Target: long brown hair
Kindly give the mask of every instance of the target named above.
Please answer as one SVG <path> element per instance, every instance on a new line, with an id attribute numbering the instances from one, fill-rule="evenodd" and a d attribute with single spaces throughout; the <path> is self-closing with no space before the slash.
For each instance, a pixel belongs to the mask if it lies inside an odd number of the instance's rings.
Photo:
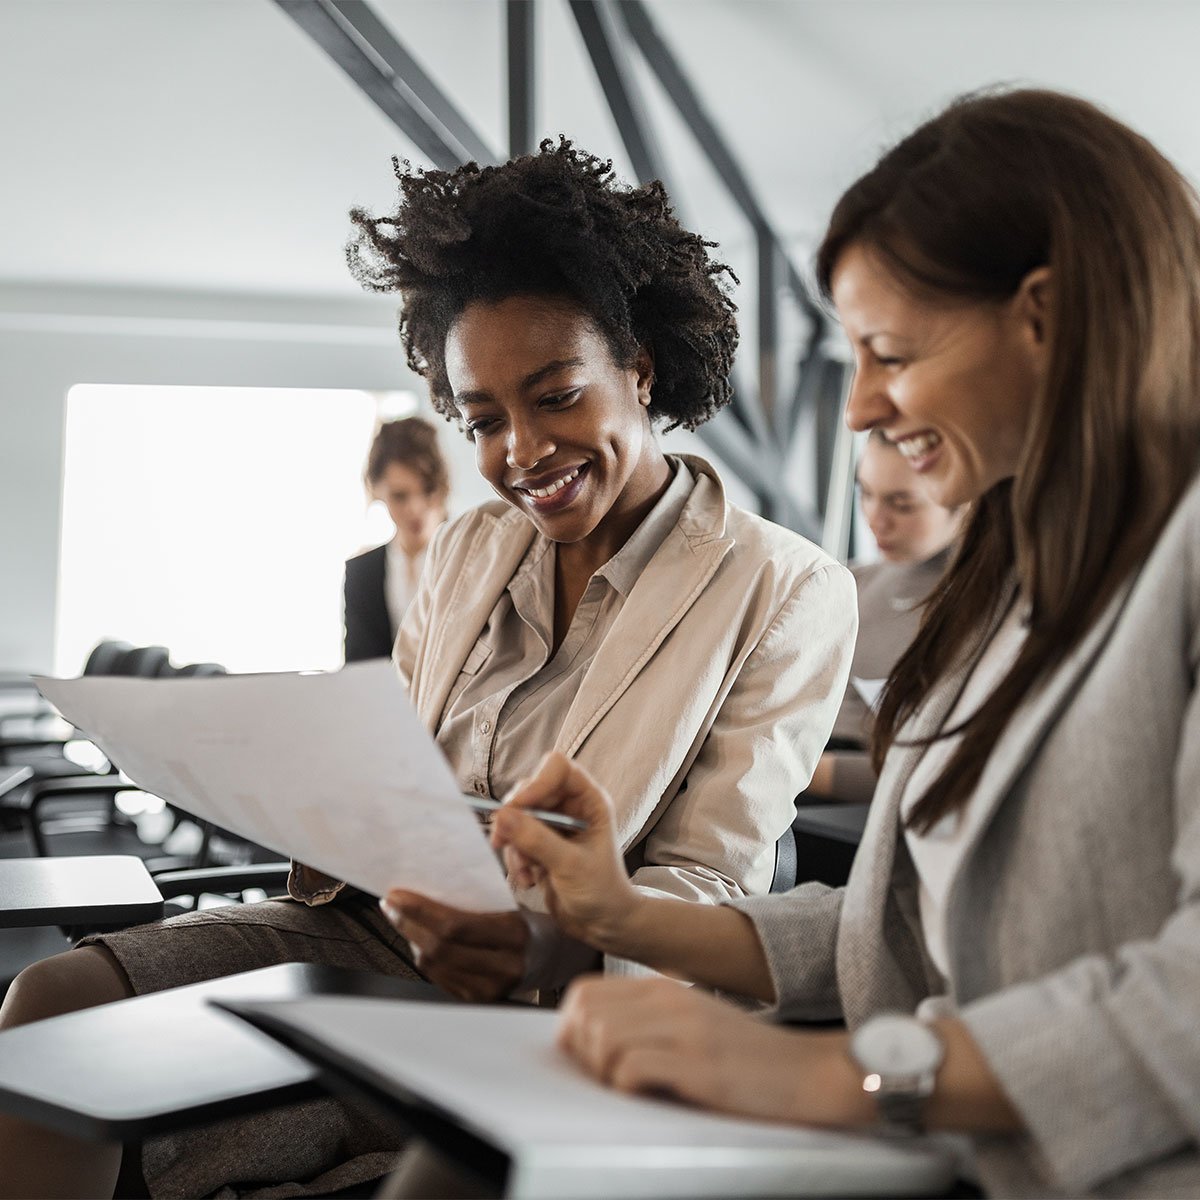
<path id="1" fill-rule="evenodd" d="M 921 832 L 967 801 L 1000 734 L 1023 699 L 1076 645 L 1133 569 L 1145 558 L 1200 462 L 1200 219 L 1195 191 L 1147 140 L 1085 101 L 1048 91 L 1022 90 L 966 96 L 899 143 L 847 192 L 836 207 L 818 255 L 818 277 L 827 298 L 835 265 L 850 244 L 867 247 L 914 295 L 951 302 L 998 301 L 1012 297 L 1032 269 L 1050 268 L 1049 365 L 1035 403 L 1016 474 L 976 501 L 955 560 L 929 603 L 919 634 L 892 672 L 880 702 L 873 751 L 877 766 L 931 685 L 976 648 L 988 615 L 1014 575 L 1030 608 L 1029 634 L 1012 669 L 975 714 L 952 731 L 963 738 L 943 773 L 914 807 L 909 823 Z"/>

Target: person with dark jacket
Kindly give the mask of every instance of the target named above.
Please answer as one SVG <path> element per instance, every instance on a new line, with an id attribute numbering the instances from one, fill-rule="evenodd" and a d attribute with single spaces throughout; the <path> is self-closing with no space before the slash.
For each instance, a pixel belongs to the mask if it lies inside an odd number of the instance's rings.
<path id="1" fill-rule="evenodd" d="M 384 502 L 396 530 L 390 542 L 359 554 L 346 562 L 344 590 L 344 656 L 346 662 L 390 656 L 399 625 L 419 583 L 427 548 L 438 526 L 446 519 L 450 476 L 432 424 L 417 416 L 383 423 L 372 442 L 363 479 L 372 498 Z"/>

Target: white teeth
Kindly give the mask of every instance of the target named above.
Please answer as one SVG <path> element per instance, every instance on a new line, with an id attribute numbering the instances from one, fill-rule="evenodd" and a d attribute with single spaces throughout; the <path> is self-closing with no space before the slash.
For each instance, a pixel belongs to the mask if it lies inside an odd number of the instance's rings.
<path id="1" fill-rule="evenodd" d="M 941 443 L 941 437 L 935 433 L 928 432 L 895 442 L 896 447 L 904 457 L 910 460 L 918 458 L 929 450 Z"/>
<path id="2" fill-rule="evenodd" d="M 568 475 L 545 488 L 533 489 L 527 489 L 529 495 L 539 498 L 547 498 L 555 494 L 579 476 L 580 470 L 577 468 Z"/>

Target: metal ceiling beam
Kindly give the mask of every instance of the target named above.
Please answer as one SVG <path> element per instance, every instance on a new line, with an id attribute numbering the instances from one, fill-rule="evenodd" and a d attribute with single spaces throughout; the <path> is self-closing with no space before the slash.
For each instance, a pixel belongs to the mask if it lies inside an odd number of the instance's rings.
<path id="1" fill-rule="evenodd" d="M 787 284 L 811 318 L 823 324 L 826 320 L 823 312 L 814 305 L 801 275 L 782 246 L 748 179 L 671 50 L 657 29 L 642 0 L 619 0 L 616 9 L 635 44 L 657 77 L 729 192 L 760 238 L 767 235 L 776 243 Z"/>
<path id="2" fill-rule="evenodd" d="M 515 157 L 532 153 L 535 148 L 534 142 L 536 125 L 535 26 L 535 0 L 506 0 L 507 89 L 509 156 Z"/>
<path id="3" fill-rule="evenodd" d="M 759 403 L 768 420 L 774 422 L 779 394 L 778 349 L 778 294 L 780 289 L 782 257 L 773 234 L 766 227 L 756 230 L 757 265 L 757 332 Z"/>
<path id="4" fill-rule="evenodd" d="M 615 19 L 611 4 L 604 0 L 570 0 L 570 6 L 636 175 L 643 183 L 658 179 L 663 182 L 670 197 L 679 196 L 672 185 L 666 163 L 638 88 L 622 51 L 624 36 Z"/>
<path id="5" fill-rule="evenodd" d="M 376 16 L 365 0 L 274 0 L 277 5 L 310 36 L 405 135 L 428 160 L 441 169 L 450 170 L 471 159 L 484 164 L 496 164 L 499 158 L 387 27 Z"/>
<path id="6" fill-rule="evenodd" d="M 681 193 L 673 186 L 668 165 L 659 145 L 638 85 L 630 70 L 625 52 L 626 34 L 616 19 L 610 0 L 570 0 L 570 7 L 636 175 L 641 182 L 661 180 L 677 211 L 683 207 L 679 202 Z M 736 461 L 752 462 L 757 453 L 758 464 L 745 479 L 753 487 L 752 480 L 761 477 L 763 445 L 769 442 L 768 426 L 760 404 L 742 388 L 735 387 L 730 408 L 739 428 L 729 438 L 745 432 L 759 445 L 759 449 L 746 453 L 725 454 L 718 445 L 713 445 L 732 469 L 739 470 Z"/>

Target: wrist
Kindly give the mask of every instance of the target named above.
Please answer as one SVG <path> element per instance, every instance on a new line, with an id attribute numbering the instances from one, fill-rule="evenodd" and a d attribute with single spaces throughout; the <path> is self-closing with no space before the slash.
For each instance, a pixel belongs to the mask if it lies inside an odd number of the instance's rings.
<path id="1" fill-rule="evenodd" d="M 642 895 L 631 885 L 627 885 L 625 891 L 616 902 L 610 904 L 602 919 L 597 921 L 589 932 L 588 942 L 603 953 L 630 958 L 638 958 L 647 930 L 646 911 L 649 905 L 649 898 Z"/>
<path id="2" fill-rule="evenodd" d="M 815 1070 L 806 1078 L 798 1079 L 797 1121 L 841 1129 L 864 1129 L 873 1127 L 877 1122 L 876 1102 L 862 1089 L 863 1076 L 850 1054 L 850 1036 L 845 1033 L 812 1032 L 802 1036 L 819 1039 L 820 1051 Z"/>

